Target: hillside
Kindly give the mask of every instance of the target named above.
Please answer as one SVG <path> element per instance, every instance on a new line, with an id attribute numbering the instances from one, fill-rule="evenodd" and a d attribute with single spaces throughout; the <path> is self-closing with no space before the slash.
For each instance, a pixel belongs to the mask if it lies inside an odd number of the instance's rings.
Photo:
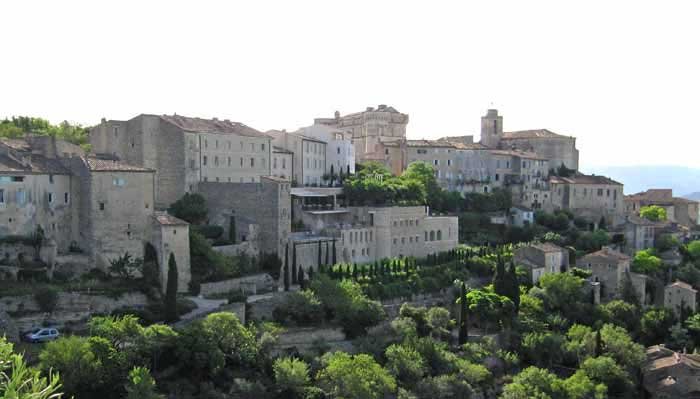
<path id="1" fill-rule="evenodd" d="M 694 194 L 696 199 L 700 198 L 700 169 L 691 168 L 679 166 L 665 166 L 642 165 L 638 166 L 603 166 L 583 168 L 583 172 L 588 173 L 593 173 L 610 177 L 625 184 L 624 190 L 626 194 L 634 193 L 646 190 L 650 188 L 669 188 L 673 189 L 675 195 L 684 196 L 690 193 Z"/>

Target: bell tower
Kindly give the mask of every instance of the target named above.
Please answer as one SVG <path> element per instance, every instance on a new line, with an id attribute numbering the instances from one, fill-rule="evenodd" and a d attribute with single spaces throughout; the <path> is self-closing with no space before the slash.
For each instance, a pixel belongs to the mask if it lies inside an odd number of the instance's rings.
<path id="1" fill-rule="evenodd" d="M 486 115 L 481 118 L 481 132 L 480 143 L 490 148 L 497 148 L 503 135 L 503 117 L 498 115 L 497 109 L 489 109 Z"/>

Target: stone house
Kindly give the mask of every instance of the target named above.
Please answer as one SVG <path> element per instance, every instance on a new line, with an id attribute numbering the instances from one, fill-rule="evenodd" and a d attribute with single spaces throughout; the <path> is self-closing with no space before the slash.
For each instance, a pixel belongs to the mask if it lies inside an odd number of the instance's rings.
<path id="1" fill-rule="evenodd" d="M 698 292 L 690 285 L 681 281 L 677 281 L 664 287 L 664 307 L 671 310 L 680 318 L 682 308 L 685 308 L 689 310 L 687 315 L 695 313 L 697 300 L 696 297 Z"/>
<path id="2" fill-rule="evenodd" d="M 661 345 L 656 345 L 646 349 L 646 359 L 642 365 L 642 383 L 646 397 L 653 399 L 687 399 L 700 397 L 700 355 L 675 352 Z"/>
<path id="3" fill-rule="evenodd" d="M 530 279 L 535 285 L 543 275 L 564 272 L 569 268 L 569 251 L 566 249 L 552 243 L 538 243 L 519 248 L 514 251 L 514 262 L 518 265 L 523 266 L 528 270 Z"/>
<path id="4" fill-rule="evenodd" d="M 310 126 L 301 128 L 295 132 L 305 136 L 315 138 L 327 143 L 326 148 L 326 172 L 338 176 L 341 170 L 344 175 L 355 173 L 355 147 L 354 147 L 351 133 L 347 131 L 322 124 L 315 124 Z"/>
<path id="5" fill-rule="evenodd" d="M 156 175 L 156 208 L 164 209 L 188 192 L 193 192 L 198 182 L 259 182 L 261 176 L 271 175 L 270 161 L 272 152 L 271 137 L 241 123 L 227 120 L 194 118 L 177 115 L 157 115 L 141 114 L 127 121 L 104 120 L 90 131 L 90 142 L 95 153 L 154 170 Z"/>
<path id="6" fill-rule="evenodd" d="M 80 250 L 91 268 L 96 267 L 105 270 L 110 266 L 110 261 L 127 253 L 137 258 L 143 258 L 147 244 L 157 248 L 181 246 L 181 238 L 160 234 L 161 229 L 154 218 L 154 170 L 84 154 L 80 148 L 52 137 L 28 137 L 20 140 L 0 140 L 0 217 L 8 221 L 0 225 L 0 237 L 8 235 L 30 236 L 40 226 L 44 231 L 48 245 L 55 245 L 57 254 L 64 255 L 75 250 Z M 181 289 L 186 290 L 189 279 L 189 250 L 176 252 L 182 282 Z M 183 232 L 181 236 L 188 237 L 186 224 L 179 227 Z"/>
<path id="7" fill-rule="evenodd" d="M 510 224 L 514 226 L 521 227 L 528 225 L 532 225 L 534 222 L 534 212 L 532 209 L 518 205 L 511 207 L 510 212 Z"/>
<path id="8" fill-rule="evenodd" d="M 303 186 L 320 186 L 324 184 L 324 175 L 328 172 L 326 159 L 327 153 L 327 143 L 319 139 L 297 133 L 291 133 L 284 131 L 271 130 L 267 132 L 273 139 L 273 145 L 292 152 L 293 154 L 292 181 L 294 185 Z"/>
<path id="9" fill-rule="evenodd" d="M 635 273 L 630 271 L 631 258 L 623 253 L 614 250 L 608 247 L 604 247 L 600 250 L 586 255 L 579 259 L 577 263 L 578 267 L 588 270 L 592 273 L 591 281 L 600 283 L 600 301 L 607 302 L 619 298 L 621 288 L 625 282 L 624 279 L 629 278 L 631 281 L 638 299 L 641 304 L 646 304 L 646 275 Z"/>
<path id="10" fill-rule="evenodd" d="M 294 153 L 278 146 L 273 146 L 272 155 L 271 176 L 277 177 L 289 181 L 291 181 L 294 174 Z"/>
<path id="11" fill-rule="evenodd" d="M 576 174 L 568 177 L 553 176 L 549 177 L 550 194 L 548 199 L 543 202 L 542 208 L 550 213 L 556 210 L 569 210 L 576 216 L 581 217 L 596 225 L 602 217 L 609 226 L 617 226 L 624 223 L 623 184 L 603 176 Z"/>
<path id="12" fill-rule="evenodd" d="M 152 242 L 158 247 L 155 247 L 160 273 L 160 277 L 161 287 L 167 287 L 168 268 L 168 264 L 171 253 L 176 261 L 178 272 L 178 292 L 187 292 L 191 278 L 190 250 L 189 241 L 189 223 L 170 215 L 166 212 L 157 212 L 152 215 L 153 221 Z"/>
<path id="13" fill-rule="evenodd" d="M 647 219 L 632 214 L 627 216 L 623 228 L 625 240 L 625 252 L 630 255 L 634 255 L 638 251 L 654 247 L 655 243 L 655 239 L 659 230 L 664 227 L 664 223 L 653 222 Z"/>
<path id="14" fill-rule="evenodd" d="M 698 224 L 700 208 L 700 202 L 690 200 L 680 197 L 674 197 L 672 189 L 649 189 L 647 191 L 625 196 L 624 201 L 626 213 L 630 215 L 639 215 L 640 209 L 645 206 L 655 205 L 664 208 L 667 213 L 667 220 L 671 222 L 676 222 L 686 227 L 692 228 Z"/>
<path id="15" fill-rule="evenodd" d="M 381 104 L 377 108 L 369 107 L 364 111 L 341 116 L 340 112 L 336 111 L 333 118 L 315 118 L 314 125 L 325 125 L 342 131 L 351 133 L 356 158 L 359 163 L 368 160 L 367 155 L 373 153 L 377 144 L 381 141 L 388 141 L 406 138 L 406 129 L 409 119 L 408 115 L 401 113 L 391 106 Z"/>

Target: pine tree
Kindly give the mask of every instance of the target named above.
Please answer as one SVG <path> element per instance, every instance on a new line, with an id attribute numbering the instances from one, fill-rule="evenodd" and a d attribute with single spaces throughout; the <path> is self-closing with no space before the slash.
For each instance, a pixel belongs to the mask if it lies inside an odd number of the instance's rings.
<path id="1" fill-rule="evenodd" d="M 460 301 L 460 317 L 459 332 L 458 341 L 459 345 L 465 344 L 468 340 L 468 311 L 466 295 L 466 286 L 464 281 L 461 286 Z"/>
<path id="2" fill-rule="evenodd" d="M 334 266 L 337 262 L 336 253 L 336 240 L 334 239 L 332 243 L 332 264 L 334 264 Z"/>
<path id="3" fill-rule="evenodd" d="M 174 254 L 171 253 L 168 262 L 168 276 L 165 300 L 165 317 L 167 322 L 173 322 L 178 320 L 177 307 L 178 276 L 178 272 Z"/>
<path id="4" fill-rule="evenodd" d="M 298 270 L 298 273 L 297 280 L 302 290 L 305 288 L 305 278 L 304 273 L 303 266 L 300 266 Z"/>
<path id="5" fill-rule="evenodd" d="M 285 291 L 289 291 L 290 287 L 289 266 L 289 244 L 287 243 L 285 247 L 285 257 L 283 270 L 284 276 L 283 274 L 284 289 Z"/>
<path id="6" fill-rule="evenodd" d="M 296 284 L 297 282 L 297 254 L 296 245 L 293 245 L 292 258 L 292 271 L 291 269 L 292 284 Z"/>
<path id="7" fill-rule="evenodd" d="M 510 294 L 509 298 L 513 301 L 515 308 L 516 315 L 519 309 L 520 301 L 520 290 L 519 281 L 517 275 L 517 269 L 514 263 L 512 261 L 508 270 L 509 274 L 509 282 L 510 286 Z"/>

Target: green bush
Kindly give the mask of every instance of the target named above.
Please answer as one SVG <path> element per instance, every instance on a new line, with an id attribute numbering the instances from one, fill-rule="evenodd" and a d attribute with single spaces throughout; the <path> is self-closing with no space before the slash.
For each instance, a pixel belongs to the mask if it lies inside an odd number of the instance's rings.
<path id="1" fill-rule="evenodd" d="M 52 287 L 42 287 L 34 293 L 34 298 L 42 312 L 51 313 L 55 308 L 57 304 L 58 300 L 58 290 Z"/>
<path id="2" fill-rule="evenodd" d="M 317 324 L 323 321 L 324 317 L 324 312 L 323 307 L 317 296 L 310 290 L 305 290 L 294 292 L 289 295 L 284 303 L 273 310 L 273 317 L 275 321 L 285 325 L 291 322 L 297 325 L 310 325 Z"/>
<path id="3" fill-rule="evenodd" d="M 197 232 L 205 237 L 205 238 L 214 240 L 218 239 L 222 236 L 224 231 L 222 227 L 217 225 L 195 225 L 190 227 L 192 230 Z"/>

